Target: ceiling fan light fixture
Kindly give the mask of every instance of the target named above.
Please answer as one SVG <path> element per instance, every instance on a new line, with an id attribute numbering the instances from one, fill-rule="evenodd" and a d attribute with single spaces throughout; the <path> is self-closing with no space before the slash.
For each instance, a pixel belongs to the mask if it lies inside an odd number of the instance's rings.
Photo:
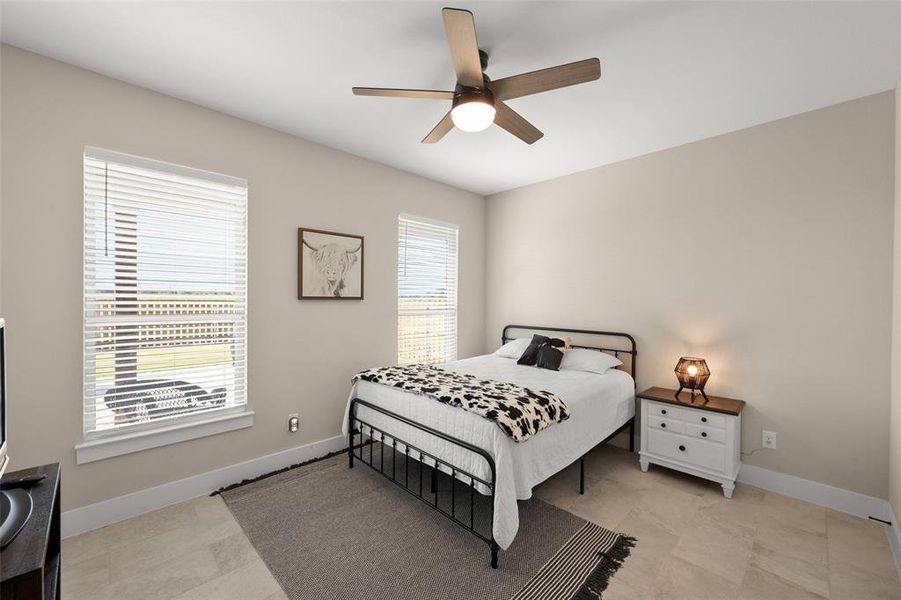
<path id="1" fill-rule="evenodd" d="M 472 89 L 460 93 L 455 96 L 451 112 L 451 118 L 455 126 L 459 129 L 466 132 L 478 132 L 486 129 L 493 124 L 495 116 L 495 108 L 493 95 L 486 90 Z"/>
<path id="2" fill-rule="evenodd" d="M 489 57 L 478 45 L 473 14 L 469 10 L 446 7 L 441 10 L 448 44 L 456 78 L 456 84 L 453 91 L 421 89 L 361 87 L 352 88 L 354 95 L 443 100 L 452 100 L 451 108 L 422 140 L 422 144 L 435 144 L 454 128 L 469 132 L 482 131 L 494 124 L 530 145 L 542 138 L 544 134 L 505 103 L 505 101 L 597 80 L 601 75 L 599 58 L 592 58 L 493 80 L 485 73 Z"/>

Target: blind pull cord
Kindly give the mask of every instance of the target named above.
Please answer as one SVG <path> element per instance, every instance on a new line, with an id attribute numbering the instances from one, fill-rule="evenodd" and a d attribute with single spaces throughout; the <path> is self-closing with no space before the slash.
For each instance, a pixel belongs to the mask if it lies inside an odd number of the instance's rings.
<path id="1" fill-rule="evenodd" d="M 108 163 L 104 163 L 104 224 L 105 232 L 104 234 L 105 254 L 108 258 L 108 233 L 109 235 L 108 228 L 109 223 L 108 220 Z"/>

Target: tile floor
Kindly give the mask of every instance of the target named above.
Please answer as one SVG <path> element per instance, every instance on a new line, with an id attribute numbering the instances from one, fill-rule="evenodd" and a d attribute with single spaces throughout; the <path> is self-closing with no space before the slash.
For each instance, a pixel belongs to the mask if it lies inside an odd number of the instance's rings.
<path id="1" fill-rule="evenodd" d="M 722 497 L 719 486 L 653 466 L 647 474 L 640 471 L 636 458 L 619 448 L 605 447 L 590 455 L 586 470 L 589 485 L 584 496 L 577 495 L 578 468 L 570 467 L 535 490 L 538 496 L 597 523 L 635 536 L 639 541 L 630 558 L 612 580 L 604 599 L 804 599 L 830 598 L 834 600 L 901 599 L 901 587 L 883 525 L 740 484 L 730 501 Z M 67 600 L 282 600 L 287 599 L 220 499 L 205 496 L 63 541 L 63 598 Z"/>

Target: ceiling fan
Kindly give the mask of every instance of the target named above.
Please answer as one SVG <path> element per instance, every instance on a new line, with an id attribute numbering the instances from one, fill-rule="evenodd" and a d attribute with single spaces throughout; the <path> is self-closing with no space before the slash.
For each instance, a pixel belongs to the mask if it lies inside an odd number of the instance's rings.
<path id="1" fill-rule="evenodd" d="M 507 105 L 504 101 L 599 79 L 601 74 L 599 58 L 593 58 L 513 76 L 493 81 L 483 72 L 488 63 L 488 54 L 478 47 L 473 16 L 469 10 L 444 8 L 442 12 L 446 33 L 458 82 L 453 91 L 359 87 L 352 88 L 355 95 L 448 100 L 452 101 L 451 109 L 422 141 L 422 143 L 436 143 L 454 127 L 469 132 L 481 131 L 495 123 L 530 145 L 543 137 L 543 133 Z"/>

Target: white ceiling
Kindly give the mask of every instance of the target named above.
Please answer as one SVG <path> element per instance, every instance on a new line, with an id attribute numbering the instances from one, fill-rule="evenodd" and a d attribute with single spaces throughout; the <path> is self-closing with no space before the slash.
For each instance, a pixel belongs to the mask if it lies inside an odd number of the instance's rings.
<path id="1" fill-rule="evenodd" d="M 492 79 L 595 56 L 601 60 L 603 74 L 600 81 L 508 102 L 546 134 L 531 147 L 496 127 L 480 133 L 453 131 L 436 146 L 418 143 L 450 107 L 441 101 L 354 97 L 352 85 L 452 89 L 455 82 L 440 15 L 441 2 L 319 2 L 66 3 L 4 2 L 1 37 L 7 43 L 209 107 L 465 189 L 488 194 L 602 165 L 893 88 L 901 73 L 901 2 L 860 3 L 759 2 L 609 2 L 462 2 L 451 5 L 474 11 L 479 44 L 491 54 L 488 72 Z"/>

